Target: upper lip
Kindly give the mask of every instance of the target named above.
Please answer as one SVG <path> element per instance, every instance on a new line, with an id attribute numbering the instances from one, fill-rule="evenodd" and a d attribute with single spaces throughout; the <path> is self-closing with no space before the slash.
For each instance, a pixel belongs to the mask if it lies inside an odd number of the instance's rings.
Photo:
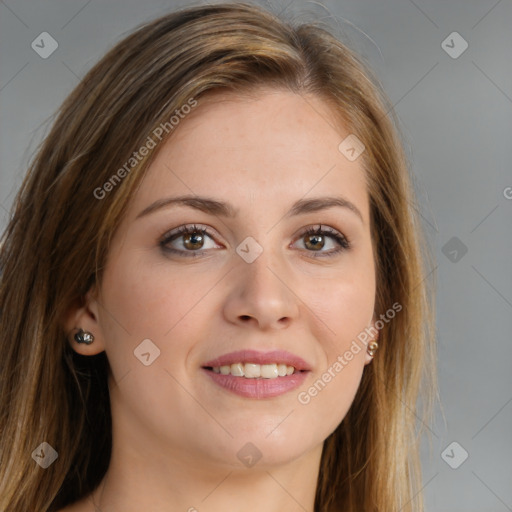
<path id="1" fill-rule="evenodd" d="M 276 350 L 263 352 L 254 350 L 241 350 L 225 354 L 220 356 L 203 364 L 202 367 L 217 367 L 229 365 L 236 363 L 253 363 L 262 365 L 267 364 L 285 364 L 293 367 L 297 370 L 309 371 L 312 368 L 300 357 L 283 350 Z"/>

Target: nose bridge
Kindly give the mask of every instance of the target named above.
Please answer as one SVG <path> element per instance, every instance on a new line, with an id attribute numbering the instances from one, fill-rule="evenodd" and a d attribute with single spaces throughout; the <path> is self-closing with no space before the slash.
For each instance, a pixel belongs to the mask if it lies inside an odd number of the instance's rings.
<path id="1" fill-rule="evenodd" d="M 245 261 L 243 266 L 242 275 L 242 283 L 244 290 L 256 295 L 261 294 L 282 295 L 284 285 L 281 280 L 284 278 L 285 270 L 285 265 L 282 261 L 284 257 L 281 253 L 279 249 L 271 246 L 271 237 L 266 237 L 260 250 L 261 251 L 252 262 Z"/>
<path id="2" fill-rule="evenodd" d="M 249 317 L 254 319 L 261 325 L 277 325 L 276 322 L 283 322 L 283 319 L 290 319 L 295 317 L 298 312 L 297 298 L 292 291 L 291 274 L 287 270 L 285 256 L 278 247 L 272 247 L 268 246 L 271 237 L 266 237 L 261 253 L 251 262 L 243 261 L 234 281 L 234 285 L 227 309 L 232 322 Z M 246 248 L 242 242 L 242 248 Z"/>

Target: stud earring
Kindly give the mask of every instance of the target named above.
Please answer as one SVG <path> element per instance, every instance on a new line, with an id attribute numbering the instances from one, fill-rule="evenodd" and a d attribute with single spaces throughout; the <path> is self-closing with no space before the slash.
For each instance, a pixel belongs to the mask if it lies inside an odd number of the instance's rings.
<path id="1" fill-rule="evenodd" d="M 74 338 L 77 343 L 84 343 L 88 345 L 94 342 L 94 335 L 91 333 L 80 328 L 76 334 L 75 332 Z"/>
<path id="2" fill-rule="evenodd" d="M 374 340 L 368 343 L 367 352 L 372 358 L 378 348 L 379 347 L 377 342 Z"/>

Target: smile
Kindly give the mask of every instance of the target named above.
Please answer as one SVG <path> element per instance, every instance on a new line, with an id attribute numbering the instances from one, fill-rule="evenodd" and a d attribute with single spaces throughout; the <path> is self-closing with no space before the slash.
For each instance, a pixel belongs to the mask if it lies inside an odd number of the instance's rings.
<path id="1" fill-rule="evenodd" d="M 223 355 L 202 365 L 202 369 L 216 385 L 232 393 L 248 398 L 264 399 L 282 395 L 295 389 L 301 385 L 310 371 L 309 365 L 301 358 L 284 351 L 259 352 L 252 350 L 245 350 Z"/>

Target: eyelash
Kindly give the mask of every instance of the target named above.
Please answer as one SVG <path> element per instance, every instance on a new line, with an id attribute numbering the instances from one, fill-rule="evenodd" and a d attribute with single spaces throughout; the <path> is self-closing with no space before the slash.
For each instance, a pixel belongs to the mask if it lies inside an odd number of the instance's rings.
<path id="1" fill-rule="evenodd" d="M 201 250 L 193 251 L 187 251 L 175 249 L 168 246 L 168 244 L 181 236 L 185 234 L 191 234 L 200 233 L 203 237 L 206 235 L 213 239 L 215 238 L 209 233 L 208 229 L 202 228 L 194 224 L 181 226 L 175 230 L 167 233 L 160 239 L 159 244 L 163 251 L 185 257 L 200 257 Z M 332 228 L 326 227 L 322 228 L 321 224 L 318 228 L 310 227 L 302 232 L 297 239 L 310 235 L 322 236 L 326 235 L 335 240 L 338 244 L 338 248 L 327 252 L 319 251 L 308 251 L 306 248 L 306 252 L 311 252 L 314 258 L 322 257 L 331 257 L 351 248 L 351 244 L 347 237 Z M 207 250 L 201 251 L 206 252 Z"/>

